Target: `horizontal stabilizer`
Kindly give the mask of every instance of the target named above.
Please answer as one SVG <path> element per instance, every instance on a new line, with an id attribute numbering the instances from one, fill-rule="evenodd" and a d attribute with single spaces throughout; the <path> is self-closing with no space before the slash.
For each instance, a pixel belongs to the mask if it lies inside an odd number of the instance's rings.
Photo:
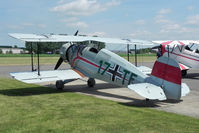
<path id="1" fill-rule="evenodd" d="M 182 88 L 181 92 L 181 96 L 186 96 L 190 91 L 190 90 L 186 83 L 182 83 L 181 86 L 181 90 Z"/>
<path id="2" fill-rule="evenodd" d="M 77 79 L 82 78 L 82 76 L 73 70 L 55 70 L 51 71 L 40 71 L 40 75 L 39 76 L 37 71 L 31 72 L 24 72 L 10 73 L 11 76 L 16 79 L 23 82 L 28 83 L 35 83 L 46 82 L 60 80 L 64 80 Z"/>
<path id="3" fill-rule="evenodd" d="M 128 88 L 134 91 L 143 97 L 150 99 L 166 100 L 166 97 L 164 92 L 163 89 L 155 85 L 148 83 L 140 83 L 138 84 L 134 84 L 128 85 Z"/>
<path id="4" fill-rule="evenodd" d="M 144 66 L 139 66 L 136 68 L 142 72 L 142 73 L 147 74 L 151 74 L 152 70 L 151 68 Z"/>

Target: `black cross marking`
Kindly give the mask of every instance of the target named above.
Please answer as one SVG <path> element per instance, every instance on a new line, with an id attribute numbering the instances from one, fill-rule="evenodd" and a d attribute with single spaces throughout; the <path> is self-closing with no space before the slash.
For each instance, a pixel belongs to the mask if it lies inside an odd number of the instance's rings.
<path id="1" fill-rule="evenodd" d="M 108 71 L 108 73 L 110 73 L 112 77 L 112 81 L 115 81 L 115 78 L 119 77 L 120 80 L 122 76 L 122 73 L 118 71 L 120 67 L 119 65 L 114 65 L 114 67 L 113 68 L 109 68 Z"/>

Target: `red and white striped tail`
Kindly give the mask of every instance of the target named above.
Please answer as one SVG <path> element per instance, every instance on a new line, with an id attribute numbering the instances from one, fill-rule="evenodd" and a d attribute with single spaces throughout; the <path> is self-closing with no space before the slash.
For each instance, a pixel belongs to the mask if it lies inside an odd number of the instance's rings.
<path id="1" fill-rule="evenodd" d="M 158 59 L 155 63 L 153 67 L 152 73 L 151 74 L 151 78 L 156 85 L 161 86 L 164 91 L 167 98 L 168 99 L 172 99 L 179 100 L 181 97 L 181 70 L 179 64 L 174 60 L 170 58 L 161 56 L 163 57 L 158 58 Z"/>

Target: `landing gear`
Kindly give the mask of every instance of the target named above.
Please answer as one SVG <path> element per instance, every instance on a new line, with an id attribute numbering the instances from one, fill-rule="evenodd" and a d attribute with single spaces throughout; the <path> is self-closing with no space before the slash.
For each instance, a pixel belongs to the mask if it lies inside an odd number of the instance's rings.
<path id="1" fill-rule="evenodd" d="M 185 77 L 187 74 L 187 70 L 182 70 L 181 73 L 182 77 Z"/>
<path id="2" fill-rule="evenodd" d="M 95 85 L 95 79 L 93 78 L 89 78 L 87 82 L 88 87 L 94 87 Z"/>
<path id="3" fill-rule="evenodd" d="M 61 80 L 57 80 L 56 83 L 56 88 L 59 90 L 63 90 L 64 86 L 64 82 Z"/>

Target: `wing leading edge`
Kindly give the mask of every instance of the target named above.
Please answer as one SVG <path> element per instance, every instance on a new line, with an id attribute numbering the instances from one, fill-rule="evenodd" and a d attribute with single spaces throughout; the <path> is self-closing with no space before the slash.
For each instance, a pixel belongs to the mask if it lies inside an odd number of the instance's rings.
<path id="1" fill-rule="evenodd" d="M 64 35 L 48 34 L 50 35 L 42 34 L 44 35 L 34 34 L 30 34 L 14 33 L 10 33 L 9 36 L 14 37 L 12 38 L 18 39 L 22 41 L 29 42 L 75 42 L 92 41 L 103 42 L 109 44 L 129 44 L 146 45 L 153 45 L 153 43 L 149 41 L 140 40 L 128 39 L 112 38 L 100 37 L 84 36 L 80 36 Z"/>

